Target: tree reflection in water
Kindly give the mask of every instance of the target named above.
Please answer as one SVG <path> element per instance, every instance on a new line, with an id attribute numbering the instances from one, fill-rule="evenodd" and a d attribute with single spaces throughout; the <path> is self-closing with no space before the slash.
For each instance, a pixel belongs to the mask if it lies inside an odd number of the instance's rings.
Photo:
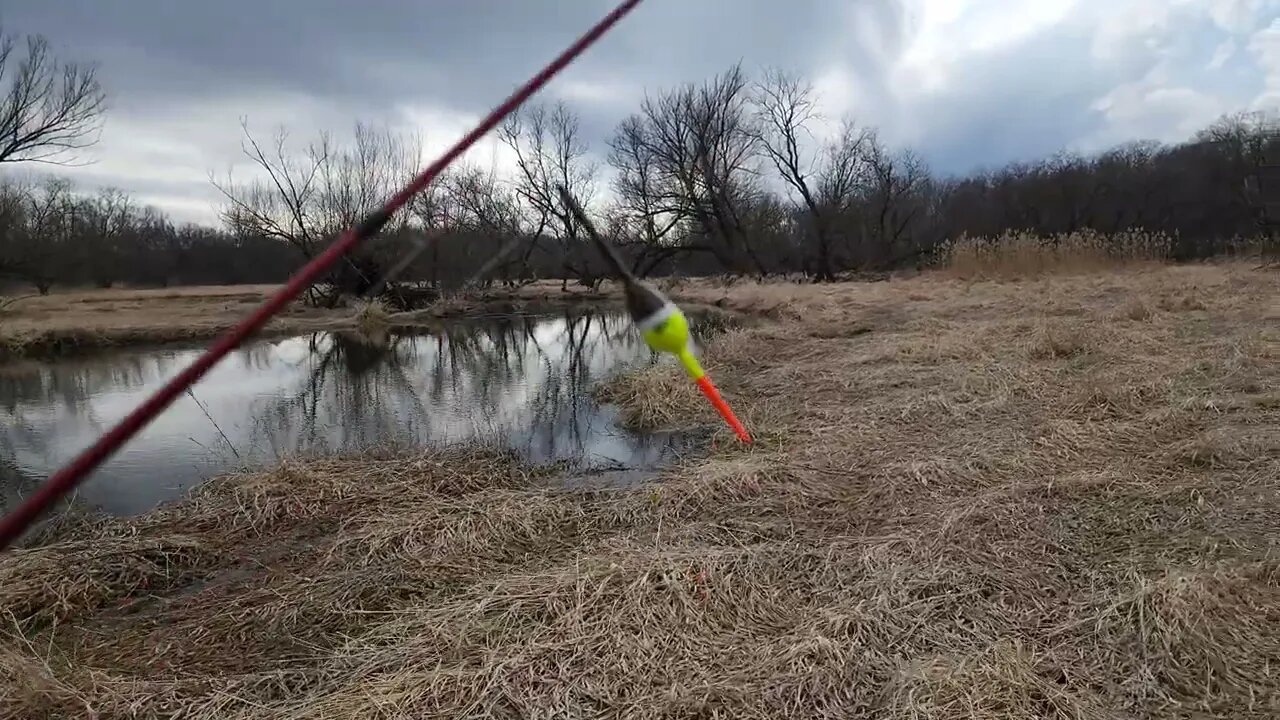
<path id="1" fill-rule="evenodd" d="M 372 337 L 332 332 L 250 344 L 219 365 L 195 389 L 195 396 L 218 425 L 216 429 L 193 398 L 183 397 L 101 471 L 84 493 L 111 511 L 134 512 L 174 495 L 204 477 L 236 466 L 228 441 L 246 464 L 266 464 L 282 457 L 355 450 L 376 445 L 407 446 L 461 442 L 489 442 L 514 449 L 535 462 L 565 460 L 596 467 L 646 467 L 658 463 L 677 438 L 659 435 L 638 437 L 617 429 L 612 411 L 592 404 L 589 388 L 624 365 L 655 360 L 622 314 L 566 314 L 558 316 L 509 316 L 445 323 L 415 332 Z M 194 357 L 198 349 L 136 351 L 46 363 L 29 362 L 0 367 L 0 410 L 6 426 L 0 433 L 0 457 L 28 475 L 43 476 L 73 454 Z"/>

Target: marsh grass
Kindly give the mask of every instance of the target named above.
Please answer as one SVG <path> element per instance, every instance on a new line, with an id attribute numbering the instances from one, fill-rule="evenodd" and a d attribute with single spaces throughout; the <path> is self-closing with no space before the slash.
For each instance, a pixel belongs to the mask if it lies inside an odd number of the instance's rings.
<path id="1" fill-rule="evenodd" d="M 1174 240 L 1165 234 L 1140 231 L 1128 231 L 1109 235 L 1091 230 L 1082 230 L 1046 237 L 1023 231 L 1011 231 L 996 237 L 961 237 L 945 245 L 941 251 L 941 264 L 954 276 L 964 278 L 1003 278 L 1034 277 L 1051 273 L 1061 274 L 1084 273 L 1112 270 L 1120 266 L 1157 262 L 1169 258 Z"/>

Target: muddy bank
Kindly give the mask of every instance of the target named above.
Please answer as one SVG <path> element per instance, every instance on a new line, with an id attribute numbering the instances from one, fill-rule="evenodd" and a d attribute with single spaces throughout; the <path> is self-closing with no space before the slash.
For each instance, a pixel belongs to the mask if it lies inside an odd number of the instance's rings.
<path id="1" fill-rule="evenodd" d="M 439 319 L 473 318 L 497 315 L 533 315 L 592 312 L 626 312 L 622 294 L 612 283 L 607 283 L 600 291 L 575 290 L 561 291 L 557 287 L 511 293 L 500 292 L 444 299 L 420 310 L 391 314 L 392 327 L 421 327 Z M 727 322 L 745 320 L 744 316 L 714 299 L 675 293 L 672 298 L 688 313 L 709 317 L 718 317 Z"/>

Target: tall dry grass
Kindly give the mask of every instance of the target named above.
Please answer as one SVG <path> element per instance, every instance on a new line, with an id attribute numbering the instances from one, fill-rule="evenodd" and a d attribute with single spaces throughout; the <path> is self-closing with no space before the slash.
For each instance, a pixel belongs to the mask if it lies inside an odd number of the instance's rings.
<path id="1" fill-rule="evenodd" d="M 1128 265 L 1154 262 L 1168 259 L 1174 239 L 1164 234 L 1139 231 L 1105 234 L 1087 229 L 1080 231 L 1046 237 L 1023 231 L 1011 231 L 996 237 L 961 237 L 945 245 L 941 251 L 941 265 L 953 275 L 961 278 L 984 277 L 1034 277 L 1049 273 L 1090 273 Z"/>
<path id="2" fill-rule="evenodd" d="M 383 302 L 377 299 L 365 299 L 358 302 L 355 309 L 355 321 L 356 329 L 368 335 L 375 335 L 382 334 L 388 331 L 392 324 L 391 313 Z"/>
<path id="3" fill-rule="evenodd" d="M 1086 229 L 1047 237 L 1024 231 L 1010 231 L 996 237 L 961 237 L 943 245 L 938 252 L 939 265 L 955 277 L 1024 278 L 1052 274 L 1089 273 L 1166 261 L 1175 255 L 1177 238 L 1163 233 L 1133 230 L 1110 234 Z M 1277 247 L 1274 239 L 1258 236 L 1234 238 L 1218 243 L 1219 259 L 1247 259 L 1267 264 L 1274 259 Z"/>
<path id="4" fill-rule="evenodd" d="M 728 296 L 728 306 L 776 308 L 775 320 L 723 334 L 705 350 L 717 381 L 758 439 L 748 448 L 721 434 L 704 456 L 687 457 L 656 481 L 622 489 L 567 489 L 505 455 L 481 450 L 321 460 L 214 481 L 186 502 L 140 517 L 92 524 L 48 544 L 0 556 L 0 717 L 136 718 L 533 717 L 1272 718 L 1280 712 L 1280 572 L 1273 541 L 1280 533 L 1280 355 L 1276 274 L 1228 264 L 977 284 L 941 278 L 830 286 L 746 284 Z M 610 392 L 644 422 L 717 421 L 677 385 L 655 395 L 622 378 Z M 687 292 L 716 298 L 724 290 L 692 284 Z"/>

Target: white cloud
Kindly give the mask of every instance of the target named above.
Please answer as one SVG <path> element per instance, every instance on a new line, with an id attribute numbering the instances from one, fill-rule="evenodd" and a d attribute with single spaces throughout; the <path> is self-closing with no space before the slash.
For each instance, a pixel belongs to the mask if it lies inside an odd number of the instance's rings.
<path id="1" fill-rule="evenodd" d="M 619 80 L 587 80 L 567 77 L 551 86 L 550 91 L 558 98 L 575 105 L 595 104 L 600 105 L 638 104 L 643 96 L 643 90 L 635 85 Z"/>
<path id="2" fill-rule="evenodd" d="M 929 65 L 941 60 L 953 59 L 973 53 L 994 50 L 1017 44 L 1067 19 L 1080 0 L 1039 0 L 1035 2 L 1008 3 L 989 0 L 917 0 L 914 18 L 914 36 L 903 58 L 904 63 L 910 65 Z"/>
<path id="3" fill-rule="evenodd" d="M 1252 105 L 1257 109 L 1268 109 L 1280 104 L 1280 18 L 1272 22 L 1269 26 L 1254 33 L 1249 41 L 1248 47 L 1262 76 L 1263 89 Z"/>
<path id="4" fill-rule="evenodd" d="M 1106 119 L 1106 127 L 1095 135 L 1082 140 L 1080 149 L 1095 150 L 1136 138 L 1173 142 L 1185 139 L 1211 122 L 1223 112 L 1221 101 L 1212 95 L 1186 87 L 1166 87 L 1139 82 L 1118 87 L 1098 101 L 1094 106 Z"/>
<path id="5" fill-rule="evenodd" d="M 1010 3 L 993 0 L 920 0 L 907 48 L 893 70 L 890 137 L 922 147 L 952 170 L 1047 155 L 1063 145 L 1087 151 L 1134 139 L 1184 140 L 1223 113 L 1280 102 L 1280 0 L 1057 0 L 1045 3 Z M 1251 62 L 1240 62 L 1245 49 Z"/>
<path id="6" fill-rule="evenodd" d="M 163 112 L 131 113 L 127 107 L 111 113 L 100 142 L 88 152 L 89 165 L 62 170 L 86 192 L 113 185 L 132 192 L 140 203 L 154 205 L 171 214 L 175 220 L 215 224 L 222 197 L 210 178 L 222 182 L 230 173 L 238 182 L 262 175 L 254 163 L 242 154 L 242 118 L 260 143 L 270 143 L 280 126 L 288 131 L 287 145 L 298 154 L 323 131 L 332 131 L 339 142 L 344 142 L 357 117 L 344 107 L 307 96 L 278 93 L 267 96 L 243 96 L 170 106 Z M 388 118 L 362 117 L 366 122 L 385 122 L 394 130 L 420 133 L 423 146 L 421 166 L 441 155 L 479 120 L 478 116 L 424 103 L 403 106 Z M 515 164 L 510 152 L 491 135 L 484 138 L 465 155 L 462 160 L 499 173 L 510 173 Z"/>
<path id="7" fill-rule="evenodd" d="M 1145 56 L 1164 50 L 1179 30 L 1183 30 L 1190 19 L 1203 14 L 1206 9 L 1195 0 L 1117 0 L 1112 2 L 1093 0 L 1088 7 L 1087 22 L 1093 29 L 1092 55 L 1095 60 L 1106 63 L 1121 63 L 1138 56 Z"/>
<path id="8" fill-rule="evenodd" d="M 1255 27 L 1256 20 L 1263 8 L 1263 0 L 1207 0 L 1209 16 L 1219 28 L 1229 33 L 1236 34 L 1246 33 Z"/>
<path id="9" fill-rule="evenodd" d="M 91 192 L 104 187 L 118 187 L 135 195 L 139 203 L 151 204 L 171 214 L 177 222 L 215 223 L 220 196 L 210 179 L 210 172 L 220 179 L 233 169 L 239 177 L 248 177 L 253 169 L 241 153 L 242 118 L 260 140 L 269 140 L 277 125 L 288 126 L 291 139 L 301 146 L 325 125 L 327 118 L 341 117 L 343 113 L 321 101 L 301 94 L 275 93 L 190 101 L 139 112 L 127 106 L 111 109 L 99 142 L 84 153 L 84 166 L 52 169 L 69 177 L 83 191 Z"/>
<path id="10" fill-rule="evenodd" d="M 843 65 L 833 64 L 816 73 L 812 81 L 816 96 L 820 98 L 822 118 L 820 122 L 816 123 L 815 134 L 824 139 L 832 137 L 837 133 L 841 119 L 847 115 L 855 115 L 857 111 L 857 80 Z"/>
<path id="11" fill-rule="evenodd" d="M 421 103 L 405 104 L 399 109 L 398 128 L 405 131 L 420 131 L 422 138 L 423 150 L 420 164 L 424 167 L 442 155 L 478 123 L 481 116 L 461 112 L 435 105 Z M 460 162 L 471 164 L 487 170 L 493 170 L 501 176 L 509 176 L 514 172 L 516 160 L 512 151 L 498 140 L 494 134 L 490 134 L 481 139 L 460 158 Z"/>
<path id="12" fill-rule="evenodd" d="M 1232 37 L 1219 44 L 1205 69 L 1212 70 L 1217 70 L 1221 68 L 1234 57 L 1239 48 L 1237 43 Z"/>
<path id="13" fill-rule="evenodd" d="M 995 51 L 1023 42 L 1068 18 L 1079 0 L 1040 0 L 1012 3 L 983 0 L 915 0 L 912 16 L 912 37 L 898 63 L 895 85 L 908 93 L 938 91 L 955 82 L 963 82 L 961 62 L 968 56 Z"/>

